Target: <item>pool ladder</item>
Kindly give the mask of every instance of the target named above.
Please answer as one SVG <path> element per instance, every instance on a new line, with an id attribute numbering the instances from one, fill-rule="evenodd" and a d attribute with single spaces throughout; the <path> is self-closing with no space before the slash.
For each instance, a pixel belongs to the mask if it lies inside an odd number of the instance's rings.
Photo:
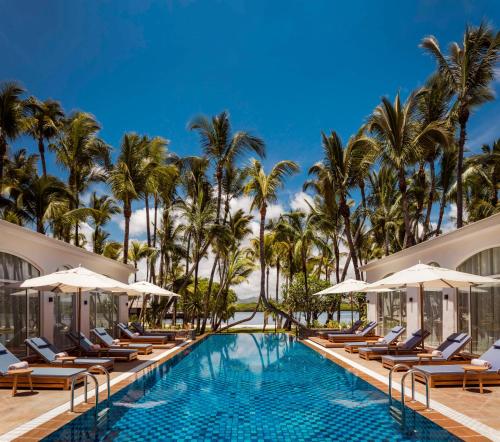
<path id="1" fill-rule="evenodd" d="M 86 371 L 81 374 L 84 376 L 84 403 L 88 403 L 88 380 L 89 378 L 93 380 L 95 391 L 95 398 L 94 415 L 97 421 L 98 415 L 99 393 L 99 386 L 96 375 L 89 371 L 99 371 L 106 375 L 107 395 L 107 402 L 108 410 L 110 407 L 110 377 L 109 372 L 106 368 L 101 365 L 93 365 Z M 75 376 L 72 378 L 71 387 L 70 412 L 74 412 L 74 405 L 75 387 L 77 380 L 80 376 Z"/>
<path id="2" fill-rule="evenodd" d="M 404 374 L 401 379 L 401 398 L 402 410 L 403 416 L 405 412 L 405 383 L 407 376 L 411 374 L 411 398 L 412 402 L 415 402 L 415 375 L 416 369 L 412 368 L 405 364 L 397 364 L 392 367 L 389 373 L 389 405 L 392 410 L 392 379 L 393 373 L 399 369 L 405 368 L 408 371 Z M 425 390 L 426 406 L 426 410 L 430 410 L 430 397 L 429 382 L 429 378 L 427 374 L 419 371 L 419 374 L 423 375 L 425 380 Z"/>

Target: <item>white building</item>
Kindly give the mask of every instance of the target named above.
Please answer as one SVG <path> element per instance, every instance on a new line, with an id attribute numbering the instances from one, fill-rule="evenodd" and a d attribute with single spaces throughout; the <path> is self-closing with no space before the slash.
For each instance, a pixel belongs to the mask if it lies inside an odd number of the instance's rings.
<path id="1" fill-rule="evenodd" d="M 371 262 L 361 268 L 366 274 L 366 281 L 373 282 L 419 262 L 500 279 L 500 213 L 391 255 Z M 441 291 L 426 291 L 424 313 L 425 326 L 432 334 L 427 344 L 438 344 L 443 338 L 456 331 L 468 332 L 472 337 L 471 350 L 476 353 L 481 353 L 500 337 L 500 284 L 474 289 L 470 292 L 446 288 Z M 419 321 L 418 289 L 409 288 L 401 291 L 368 294 L 368 319 L 379 321 L 379 332 L 383 334 L 394 325 L 403 324 L 409 332 L 418 329 Z"/>
<path id="2" fill-rule="evenodd" d="M 29 336 L 44 336 L 60 348 L 64 348 L 72 344 L 66 336 L 68 331 L 76 329 L 78 308 L 77 297 L 70 294 L 30 291 L 8 288 L 4 285 L 63 269 L 80 265 L 128 284 L 129 276 L 134 270 L 133 266 L 124 264 L 22 227 L 0 220 L 0 341 L 20 357 L 26 355 L 24 340 Z M 82 331 L 88 335 L 90 328 L 101 326 L 112 330 L 116 321 L 128 321 L 128 301 L 126 295 L 114 295 L 97 292 L 82 294 Z"/>

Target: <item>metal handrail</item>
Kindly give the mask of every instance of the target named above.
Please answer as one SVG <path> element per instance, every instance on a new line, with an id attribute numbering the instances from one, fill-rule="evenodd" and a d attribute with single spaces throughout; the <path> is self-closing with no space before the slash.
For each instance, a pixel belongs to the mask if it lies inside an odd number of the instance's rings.
<path id="1" fill-rule="evenodd" d="M 86 371 L 81 374 L 84 376 L 84 402 L 87 403 L 88 399 L 87 389 L 88 390 L 87 384 L 87 380 L 89 377 L 94 380 L 95 390 L 95 402 L 96 406 L 94 408 L 94 415 L 97 420 L 97 405 L 99 402 L 99 385 L 97 379 L 97 377 L 93 374 Z M 71 390 L 70 411 L 73 412 L 74 410 L 74 396 L 75 386 L 77 379 L 76 375 L 72 377 Z"/>
<path id="2" fill-rule="evenodd" d="M 426 410 L 430 410 L 430 399 L 429 380 L 429 376 L 425 373 L 413 368 L 405 373 L 402 377 L 401 382 L 401 389 L 402 399 L 403 413 L 404 411 L 405 399 L 404 388 L 404 384 L 407 376 L 411 373 L 412 379 L 412 386 L 411 393 L 412 401 L 415 401 L 415 372 L 420 371 L 418 372 L 424 376 L 425 382 L 424 381 L 426 392 L 425 390 L 426 402 Z"/>
<path id="3" fill-rule="evenodd" d="M 102 372 L 102 373 L 106 375 L 107 389 L 107 400 L 108 408 L 110 405 L 110 376 L 109 372 L 104 366 L 97 364 L 90 367 L 89 370 L 98 370 Z M 86 391 L 85 389 L 85 393 L 86 395 Z"/>
<path id="4" fill-rule="evenodd" d="M 405 368 L 406 370 L 410 370 L 410 368 L 407 364 L 403 364 L 402 363 L 394 365 L 390 370 L 389 375 L 389 387 L 388 385 L 389 391 L 389 404 L 391 407 L 392 403 L 392 377 L 394 372 L 401 368 Z M 404 392 L 401 393 L 404 395 Z"/>

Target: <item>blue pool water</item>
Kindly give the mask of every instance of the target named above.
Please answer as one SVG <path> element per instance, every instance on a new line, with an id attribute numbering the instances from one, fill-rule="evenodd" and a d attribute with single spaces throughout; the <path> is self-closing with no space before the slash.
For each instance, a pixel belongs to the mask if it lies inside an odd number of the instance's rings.
<path id="1" fill-rule="evenodd" d="M 94 413 L 87 412 L 48 437 L 48 441 L 222 441 L 268 442 L 273 441 L 419 441 L 458 440 L 440 427 L 410 410 L 405 413 L 404 426 L 389 414 L 387 395 L 286 334 L 251 334 L 228 334 L 211 336 L 177 356 L 112 396 L 112 407 L 99 421 L 98 429 L 94 429 Z"/>

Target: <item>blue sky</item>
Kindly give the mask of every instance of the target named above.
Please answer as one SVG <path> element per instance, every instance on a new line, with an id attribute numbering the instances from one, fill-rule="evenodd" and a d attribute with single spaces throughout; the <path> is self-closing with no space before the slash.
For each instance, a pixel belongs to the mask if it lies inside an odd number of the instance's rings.
<path id="1" fill-rule="evenodd" d="M 434 33 L 444 47 L 449 41 L 460 40 L 466 23 L 477 24 L 484 18 L 497 28 L 500 20 L 500 1 L 347 1 L 268 1 L 264 0 L 202 1 L 125 1 L 37 1 L 2 0 L 0 19 L 0 80 L 17 79 L 33 94 L 43 99 L 50 97 L 60 100 L 67 112 L 78 109 L 93 113 L 102 124 L 102 138 L 117 148 L 123 133 L 128 131 L 163 136 L 171 140 L 170 149 L 181 155 L 199 154 L 197 135 L 186 130 L 187 122 L 198 113 L 212 115 L 225 109 L 229 111 L 235 128 L 248 130 L 264 138 L 267 144 L 267 165 L 283 158 L 300 162 L 302 173 L 290 181 L 282 201 L 285 207 L 301 187 L 309 166 L 321 158 L 320 131 L 334 129 L 345 139 L 356 131 L 384 95 L 393 97 L 398 90 L 404 95 L 421 85 L 434 68 L 434 61 L 417 47 L 422 37 Z M 471 118 L 469 134 L 472 149 L 499 136 L 498 116 L 500 105 L 497 101 L 485 106 Z M 35 144 L 28 139 L 18 144 L 34 150 Z M 110 228 L 117 237 L 122 234 L 116 225 Z M 51 173 L 62 174 L 53 164 Z"/>

